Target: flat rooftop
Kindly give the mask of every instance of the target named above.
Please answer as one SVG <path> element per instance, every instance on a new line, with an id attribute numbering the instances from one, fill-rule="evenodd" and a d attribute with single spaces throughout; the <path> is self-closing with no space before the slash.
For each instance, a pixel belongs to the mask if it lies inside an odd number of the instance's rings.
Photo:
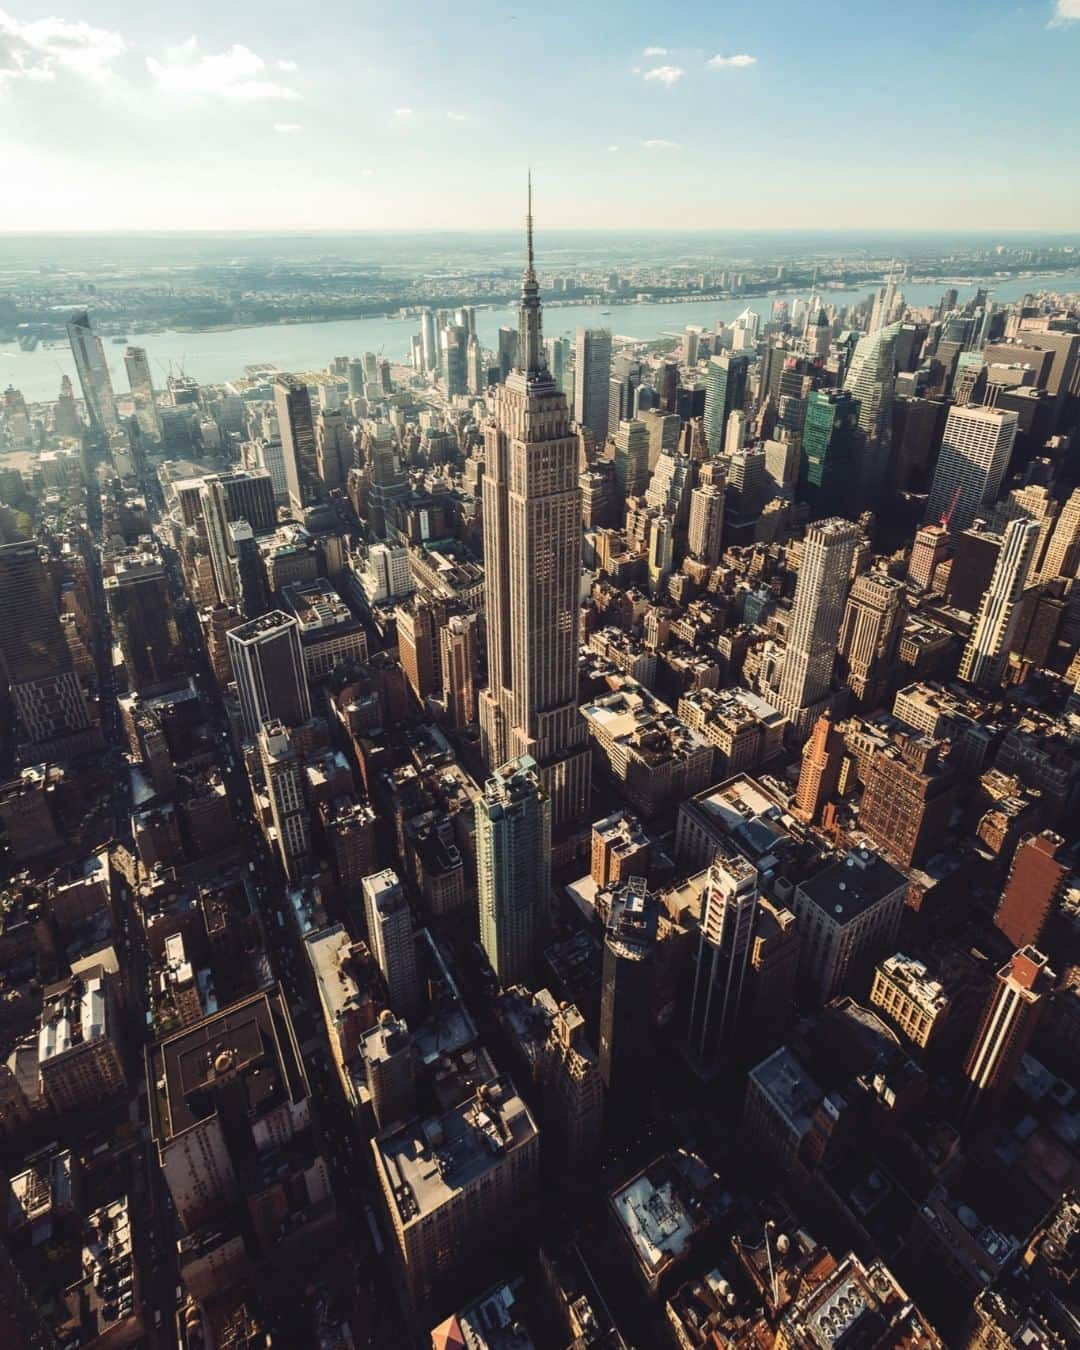
<path id="1" fill-rule="evenodd" d="M 844 924 L 852 922 L 888 896 L 907 885 L 906 877 L 877 854 L 867 848 L 859 848 L 850 853 L 846 858 L 825 868 L 813 878 L 800 883 L 798 888 L 812 903 L 835 923 Z"/>
<path id="2" fill-rule="evenodd" d="M 801 1062 L 788 1047 L 783 1046 L 751 1070 L 749 1076 L 799 1133 L 808 1129 L 825 1094 Z"/>

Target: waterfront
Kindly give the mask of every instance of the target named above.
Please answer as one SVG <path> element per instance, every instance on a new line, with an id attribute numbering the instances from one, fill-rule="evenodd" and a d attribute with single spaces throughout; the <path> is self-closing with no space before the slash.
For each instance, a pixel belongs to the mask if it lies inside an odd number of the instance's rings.
<path id="1" fill-rule="evenodd" d="M 419 330 L 417 318 L 377 318 L 277 325 L 206 332 L 130 333 L 130 343 L 147 348 L 156 384 L 163 388 L 167 374 L 183 371 L 201 383 L 219 384 L 242 375 L 245 365 L 268 362 L 283 370 L 314 371 L 324 369 L 332 358 L 376 351 L 398 364 L 407 362 L 411 336 Z M 748 307 L 767 317 L 774 299 L 806 299 L 806 291 L 748 298 L 612 305 L 556 305 L 546 296 L 545 331 L 549 336 L 572 336 L 578 326 L 608 327 L 618 336 L 643 341 L 696 324 L 710 331 L 718 320 L 728 322 Z M 15 343 L 0 346 L 0 386 L 15 385 L 29 402 L 55 400 L 63 373 L 69 374 L 79 391 L 73 361 L 66 345 L 45 346 L 23 353 Z M 982 281 L 998 303 L 1007 303 L 1035 290 L 1080 290 L 1080 278 L 1075 273 Z M 482 344 L 490 349 L 496 346 L 499 326 L 518 324 L 516 307 L 477 309 L 477 327 Z M 909 305 L 936 304 L 949 283 L 943 280 L 903 287 Z M 117 394 L 128 391 L 123 362 L 124 345 L 105 340 L 105 350 Z M 841 307 L 866 299 L 872 288 L 825 291 L 824 300 Z M 976 283 L 959 286 L 961 300 L 975 292 Z"/>

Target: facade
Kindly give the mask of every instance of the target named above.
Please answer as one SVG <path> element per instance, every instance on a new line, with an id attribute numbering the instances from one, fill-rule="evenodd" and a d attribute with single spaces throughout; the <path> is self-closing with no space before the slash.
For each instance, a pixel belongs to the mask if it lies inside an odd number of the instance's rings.
<path id="1" fill-rule="evenodd" d="M 282 597 L 295 617 L 298 628 L 305 673 L 308 681 L 314 683 L 324 679 L 340 664 L 366 661 L 368 653 L 367 638 L 363 627 L 326 578 L 320 578 L 313 585 L 293 584 L 282 589 Z"/>
<path id="2" fill-rule="evenodd" d="M 1007 470 L 1018 428 L 1018 417 L 1015 412 L 976 405 L 951 408 L 948 416 L 924 518 L 931 523 L 947 518 L 950 532 L 954 535 L 969 528 L 985 504 L 995 500 Z"/>
<path id="3" fill-rule="evenodd" d="M 939 760 L 937 744 L 924 736 L 908 735 L 872 753 L 865 778 L 865 788 L 859 810 L 859 825 L 886 855 L 902 867 L 910 867 L 923 862 L 942 846 L 956 798 L 956 778 L 951 766 Z"/>
<path id="4" fill-rule="evenodd" d="M 860 443 L 859 402 L 850 392 L 841 390 L 813 390 L 808 397 L 803 428 L 799 480 L 799 499 L 809 503 L 812 517 L 826 517 L 849 509 L 858 475 L 858 452 Z"/>
<path id="5" fill-rule="evenodd" d="M 823 715 L 815 722 L 813 730 L 802 751 L 802 764 L 796 793 L 795 812 L 801 819 L 809 823 L 817 823 L 823 808 L 837 788 L 845 749 L 843 737 L 829 715 Z"/>
<path id="6" fill-rule="evenodd" d="M 749 360 L 748 356 L 723 354 L 711 358 L 707 369 L 704 420 L 705 438 L 711 456 L 723 454 L 729 417 L 733 411 L 745 409 L 746 389 Z"/>
<path id="7" fill-rule="evenodd" d="M 602 444 L 608 434 L 609 392 L 612 350 L 611 333 L 605 329 L 579 328 L 576 333 L 574 383 L 574 420 L 592 431 L 598 444 Z"/>
<path id="8" fill-rule="evenodd" d="M 276 841 L 283 868 L 289 880 L 295 882 L 306 872 L 310 856 L 310 839 L 311 817 L 304 790 L 304 777 L 301 763 L 286 726 L 278 720 L 262 722 L 257 738 L 262 769 L 269 798 Z"/>
<path id="9" fill-rule="evenodd" d="M 438 635 L 443 701 L 449 726 L 461 731 L 476 722 L 477 708 L 475 672 L 477 664 L 477 618 L 475 614 L 468 613 L 450 616 Z"/>
<path id="10" fill-rule="evenodd" d="M 859 849 L 796 886 L 793 903 L 801 939 L 799 979 L 808 998 L 820 1007 L 841 993 L 857 989 L 861 981 L 868 982 L 875 962 L 894 947 L 908 888 L 907 879 L 881 857 L 867 849 Z"/>
<path id="11" fill-rule="evenodd" d="M 1020 613 L 1020 605 L 1039 536 L 1039 525 L 1034 521 L 1021 518 L 1009 522 L 988 589 L 982 597 L 974 625 L 960 663 L 959 678 L 986 689 L 999 684 L 1010 654 L 1010 645 L 1016 632 Z"/>
<path id="12" fill-rule="evenodd" d="M 1021 840 L 1013 858 L 1007 882 L 995 915 L 995 925 L 1018 949 L 1029 946 L 1038 946 L 1068 881 L 1069 867 L 1059 859 L 1066 842 L 1060 835 L 1045 830 Z"/>
<path id="13" fill-rule="evenodd" d="M 316 445 L 309 387 L 291 374 L 278 374 L 274 384 L 275 403 L 290 505 L 295 513 L 299 513 L 317 500 L 319 483 Z"/>
<path id="14" fill-rule="evenodd" d="M 121 650 L 129 687 L 139 693 L 151 692 L 186 678 L 186 662 L 172 603 L 168 577 L 162 559 L 154 553 L 129 551 L 114 560 L 111 574 L 104 578 L 104 592 L 114 634 Z"/>
<path id="15" fill-rule="evenodd" d="M 935 570 L 948 556 L 950 539 L 948 528 L 938 523 L 932 523 L 923 526 L 916 532 L 908 568 L 908 579 L 921 590 L 928 591 L 933 587 Z"/>
<path id="16" fill-rule="evenodd" d="M 536 762 L 527 756 L 501 766 L 485 785 L 483 798 L 476 803 L 476 841 L 481 943 L 493 971 L 503 987 L 530 981 L 541 939 L 550 922 L 551 802 L 537 772 Z"/>
<path id="17" fill-rule="evenodd" d="M 598 888 L 610 886 L 617 887 L 632 876 L 647 877 L 650 854 L 650 841 L 637 817 L 625 811 L 620 811 L 593 824 L 591 838 L 591 875 Z"/>
<path id="18" fill-rule="evenodd" d="M 364 877 L 363 887 L 369 946 L 384 977 L 391 1009 L 400 1016 L 408 1017 L 422 1006 L 422 992 L 417 961 L 411 908 L 397 873 L 388 868 Z"/>
<path id="19" fill-rule="evenodd" d="M 715 484 L 706 484 L 695 489 L 691 494 L 688 544 L 691 555 L 712 567 L 719 563 L 721 552 L 724 509 L 724 490 Z"/>
<path id="20" fill-rule="evenodd" d="M 926 1052 L 935 1042 L 947 1021 L 951 1006 L 951 1001 L 942 984 L 930 976 L 926 965 L 899 952 L 885 958 L 876 965 L 870 993 L 870 1005 L 881 1012 L 909 1045 L 921 1053 Z"/>
<path id="21" fill-rule="evenodd" d="M 624 419 L 617 423 L 614 435 L 614 469 L 616 493 L 619 504 L 624 507 L 629 497 L 643 494 L 648 486 L 649 468 L 649 433 L 646 424 L 638 419 Z"/>
<path id="22" fill-rule="evenodd" d="M 839 517 L 819 521 L 808 528 L 799 569 L 792 616 L 777 704 L 801 736 L 806 734 L 828 701 L 838 638 L 847 597 L 852 559 L 861 535 L 856 525 Z"/>
<path id="23" fill-rule="evenodd" d="M 612 894 L 603 953 L 599 1042 L 600 1075 L 607 1095 L 609 1113 L 631 1116 L 643 1106 L 654 1036 L 653 1009 L 659 909 L 657 898 L 649 893 L 644 878 L 632 877 Z"/>
<path id="24" fill-rule="evenodd" d="M 578 442 L 570 427 L 565 398 L 546 368 L 541 329 L 541 307 L 533 264 L 530 209 L 528 258 L 520 310 L 519 366 L 495 392 L 495 422 L 485 429 L 486 446 L 483 511 L 488 647 L 488 685 L 479 698 L 482 744 L 489 770 L 527 755 L 536 761 L 552 810 L 552 827 L 558 832 L 588 818 L 589 762 L 585 728 L 577 709 L 577 618 L 581 544 L 581 508 L 578 481 Z M 602 386 L 606 421 L 606 375 Z"/>
<path id="25" fill-rule="evenodd" d="M 690 1008 L 688 1047 L 692 1059 L 703 1067 L 712 1065 L 737 1034 L 744 1003 L 744 994 L 756 914 L 758 887 L 757 870 L 739 854 L 718 852 L 710 867 L 704 900 Z"/>
<path id="26" fill-rule="evenodd" d="M 1050 969 L 1045 955 L 1030 946 L 1017 951 L 1008 964 L 999 969 L 996 985 L 967 1058 L 964 1071 L 967 1082 L 967 1105 L 973 1108 L 1002 1099 L 1014 1081 L 1056 978 Z"/>
<path id="27" fill-rule="evenodd" d="M 156 405 L 156 397 L 147 352 L 143 347 L 128 346 L 124 354 L 124 362 L 140 432 L 151 441 L 161 441 L 161 422 Z"/>
<path id="28" fill-rule="evenodd" d="M 295 619 L 281 611 L 273 611 L 229 631 L 227 638 L 234 676 L 236 681 L 246 737 L 254 741 L 263 722 L 272 720 L 279 721 L 288 727 L 297 726 L 310 718 L 311 709 L 298 626 Z"/>
<path id="29" fill-rule="evenodd" d="M 858 700 L 868 707 L 875 707 L 886 691 L 893 671 L 905 609 L 902 605 L 904 584 L 881 571 L 870 571 L 856 577 L 848 597 L 838 643 L 839 668 L 844 681 Z"/>
<path id="30" fill-rule="evenodd" d="M 101 339 L 92 332 L 88 312 L 74 314 L 67 325 L 67 332 L 89 419 L 92 427 L 100 433 L 108 435 L 120 429 L 110 373 Z"/>

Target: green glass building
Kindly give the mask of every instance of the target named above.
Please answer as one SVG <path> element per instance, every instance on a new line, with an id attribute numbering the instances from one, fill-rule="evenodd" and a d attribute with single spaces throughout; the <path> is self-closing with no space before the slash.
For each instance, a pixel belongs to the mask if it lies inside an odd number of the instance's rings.
<path id="1" fill-rule="evenodd" d="M 812 518 L 849 514 L 859 474 L 859 455 L 861 436 L 859 425 L 859 400 L 843 389 L 810 392 L 804 422 L 800 471 L 799 497 L 809 505 Z"/>

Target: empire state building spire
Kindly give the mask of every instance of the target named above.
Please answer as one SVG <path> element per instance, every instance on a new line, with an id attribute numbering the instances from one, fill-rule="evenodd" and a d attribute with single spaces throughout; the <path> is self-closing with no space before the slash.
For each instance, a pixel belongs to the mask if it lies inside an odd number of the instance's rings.
<path id="1" fill-rule="evenodd" d="M 528 179 L 528 202 L 526 219 L 527 257 L 519 309 L 519 368 L 531 382 L 550 379 L 547 369 L 542 333 L 542 311 L 537 280 L 534 267 L 531 170 Z"/>

